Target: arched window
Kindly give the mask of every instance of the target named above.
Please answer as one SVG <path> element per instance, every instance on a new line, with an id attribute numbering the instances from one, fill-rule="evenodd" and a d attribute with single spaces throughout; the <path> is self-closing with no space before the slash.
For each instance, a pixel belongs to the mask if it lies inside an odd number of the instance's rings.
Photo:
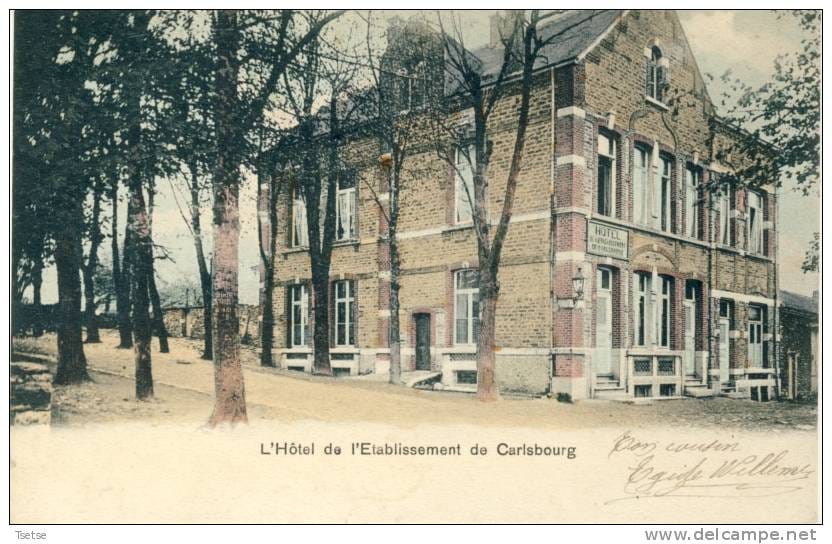
<path id="1" fill-rule="evenodd" d="M 668 80 L 667 59 L 663 58 L 661 50 L 657 45 L 650 48 L 650 55 L 647 63 L 646 80 L 646 96 L 660 102 L 663 101 L 664 89 L 666 87 Z"/>

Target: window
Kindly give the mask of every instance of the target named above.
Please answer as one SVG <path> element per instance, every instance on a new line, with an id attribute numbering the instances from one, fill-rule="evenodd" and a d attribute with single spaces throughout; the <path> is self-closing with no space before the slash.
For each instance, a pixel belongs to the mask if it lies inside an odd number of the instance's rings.
<path id="1" fill-rule="evenodd" d="M 477 338 L 479 334 L 480 316 L 478 294 L 478 272 L 474 270 L 460 270 L 455 273 L 455 306 L 454 310 L 455 320 L 455 330 L 454 343 L 460 345 L 467 345 L 476 344 Z"/>
<path id="2" fill-rule="evenodd" d="M 661 177 L 657 181 L 658 185 L 654 193 L 660 197 L 656 203 L 657 209 L 654 215 L 659 218 L 657 227 L 661 230 L 667 232 L 672 232 L 671 205 L 672 173 L 672 159 L 665 157 L 661 157 Z"/>
<path id="3" fill-rule="evenodd" d="M 346 172 L 343 175 L 339 176 L 336 209 L 336 240 L 340 241 L 345 240 L 352 240 L 357 237 L 356 220 L 356 185 L 354 173 Z"/>
<path id="4" fill-rule="evenodd" d="M 290 314 L 289 318 L 290 322 L 290 329 L 291 347 L 306 346 L 308 327 L 308 291 L 306 285 L 300 284 L 290 286 Z"/>
<path id="5" fill-rule="evenodd" d="M 651 160 L 650 152 L 648 148 L 641 146 L 636 146 L 635 151 L 633 174 L 633 222 L 643 225 L 648 225 L 649 215 L 649 200 L 648 195 L 650 187 L 649 187 Z"/>
<path id="6" fill-rule="evenodd" d="M 760 255 L 764 254 L 763 233 L 762 225 L 763 221 L 763 198 L 759 193 L 752 191 L 748 191 L 748 251 Z"/>
<path id="7" fill-rule="evenodd" d="M 335 346 L 351 346 L 355 344 L 355 331 L 354 312 L 355 308 L 354 287 L 354 282 L 345 280 L 346 281 L 336 281 L 334 285 L 335 297 Z"/>
<path id="8" fill-rule="evenodd" d="M 766 363 L 764 351 L 764 343 L 762 338 L 765 327 L 766 312 L 764 307 L 751 304 L 748 308 L 748 358 L 750 366 L 756 368 L 762 368 L 766 367 Z"/>
<path id="9" fill-rule="evenodd" d="M 616 169 L 616 143 L 614 139 L 606 135 L 599 133 L 598 138 L 598 167 L 597 190 L 597 205 L 596 210 L 599 214 L 607 216 L 615 216 Z"/>
<path id="10" fill-rule="evenodd" d="M 731 203 L 731 190 L 725 189 L 719 196 L 719 224 L 720 230 L 719 237 L 719 241 L 722 245 L 731 246 L 733 245 L 733 238 L 731 230 L 731 223 L 730 218 L 732 206 Z"/>
<path id="11" fill-rule="evenodd" d="M 428 99 L 426 71 L 424 62 L 419 62 L 416 66 L 409 70 L 401 70 L 398 75 L 397 79 L 400 108 L 400 112 L 404 112 L 421 109 L 426 106 Z"/>
<path id="12" fill-rule="evenodd" d="M 463 371 L 456 371 L 457 384 L 464 385 L 477 385 L 477 371 L 465 370 Z"/>
<path id="13" fill-rule="evenodd" d="M 685 183 L 684 200 L 685 210 L 685 235 L 694 238 L 699 238 L 699 213 L 698 194 L 701 176 L 699 169 L 692 166 L 688 166 L 685 171 Z"/>
<path id="14" fill-rule="evenodd" d="M 295 187 L 292 200 L 292 222 L 291 245 L 294 247 L 308 247 L 307 215 L 305 201 L 299 188 Z"/>
<path id="15" fill-rule="evenodd" d="M 472 221 L 473 207 L 474 190 L 473 179 L 473 167 L 476 161 L 475 149 L 473 145 L 469 145 L 466 151 L 458 146 L 455 153 L 455 223 L 460 224 L 468 223 Z"/>
<path id="16" fill-rule="evenodd" d="M 670 348 L 672 333 L 672 315 L 673 279 L 665 276 L 658 276 L 658 291 L 654 305 L 651 291 L 654 277 L 650 274 L 645 272 L 634 272 L 634 290 L 635 298 L 634 303 L 635 315 L 634 346 L 647 346 L 655 343 L 657 347 Z M 655 324 L 651 330 L 651 323 Z M 649 331 L 653 331 L 652 336 Z"/>
<path id="17" fill-rule="evenodd" d="M 663 100 L 664 90 L 667 84 L 668 78 L 667 60 L 663 58 L 661 50 L 655 46 L 650 49 L 650 57 L 647 62 L 646 81 L 646 96 L 660 102 Z"/>
<path id="18" fill-rule="evenodd" d="M 634 385 L 634 396 L 637 398 L 648 398 L 652 396 L 652 385 Z"/>
<path id="19" fill-rule="evenodd" d="M 647 329 L 647 320 L 649 305 L 649 297 L 651 278 L 649 274 L 642 272 L 637 272 L 634 274 L 635 294 L 636 298 L 635 303 L 635 335 L 634 342 L 636 346 L 643 346 L 647 345 L 648 337 L 646 333 Z"/>
<path id="20" fill-rule="evenodd" d="M 656 334 L 658 347 L 669 348 L 671 343 L 672 329 L 671 312 L 672 308 L 673 282 L 672 278 L 660 276 L 659 281 L 661 290 L 658 299 L 658 320 Z"/>

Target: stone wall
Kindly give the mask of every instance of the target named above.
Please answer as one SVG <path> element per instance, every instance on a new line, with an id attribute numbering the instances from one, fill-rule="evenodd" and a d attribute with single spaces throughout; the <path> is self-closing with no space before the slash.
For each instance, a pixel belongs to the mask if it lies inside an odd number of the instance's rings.
<path id="1" fill-rule="evenodd" d="M 10 367 L 10 425 L 49 424 L 51 419 L 52 377 L 46 364 L 31 362 L 11 362 Z"/>
<path id="2" fill-rule="evenodd" d="M 163 317 L 169 336 L 174 337 L 183 337 L 195 339 L 204 339 L 204 309 L 200 307 L 183 308 L 179 307 L 172 307 L 163 309 Z M 240 337 L 244 343 L 253 344 L 259 343 L 259 307 L 255 305 L 249 305 L 239 304 L 238 309 Z"/>

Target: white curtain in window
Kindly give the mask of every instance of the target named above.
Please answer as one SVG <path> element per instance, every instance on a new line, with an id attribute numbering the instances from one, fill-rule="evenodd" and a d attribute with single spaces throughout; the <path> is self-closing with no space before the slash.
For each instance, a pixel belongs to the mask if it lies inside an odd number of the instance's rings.
<path id="1" fill-rule="evenodd" d="M 297 194 L 293 202 L 293 218 L 294 240 L 294 245 L 302 247 L 308 246 L 308 238 L 307 223 L 306 208 L 304 200 L 300 197 Z"/>

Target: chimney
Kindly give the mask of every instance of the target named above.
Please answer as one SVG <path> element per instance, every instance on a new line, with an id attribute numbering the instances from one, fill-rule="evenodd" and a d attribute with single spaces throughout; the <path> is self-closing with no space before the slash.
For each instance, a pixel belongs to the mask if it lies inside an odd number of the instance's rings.
<path id="1" fill-rule="evenodd" d="M 504 10 L 494 13 L 490 18 L 490 48 L 502 47 L 503 41 L 509 38 L 513 31 L 513 26 L 516 20 L 523 17 L 525 13 L 524 10 Z"/>

